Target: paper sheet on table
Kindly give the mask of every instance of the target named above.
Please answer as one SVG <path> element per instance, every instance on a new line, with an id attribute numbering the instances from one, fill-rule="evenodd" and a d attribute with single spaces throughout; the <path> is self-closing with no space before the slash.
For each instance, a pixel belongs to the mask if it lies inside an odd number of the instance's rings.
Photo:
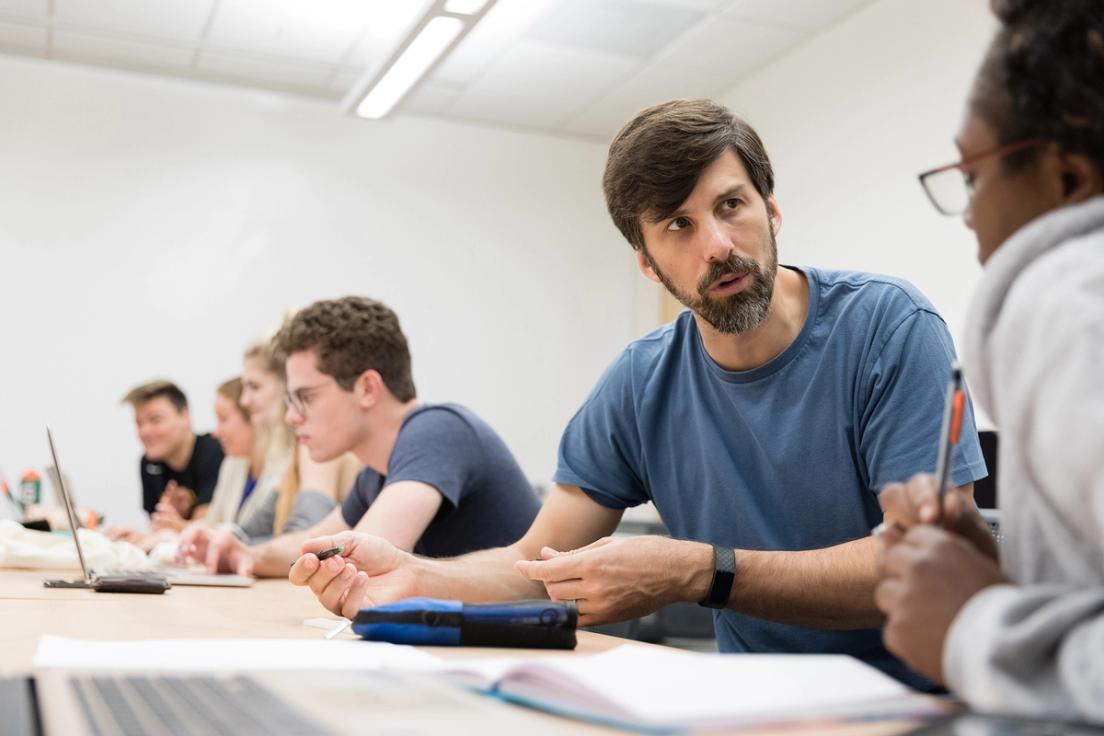
<path id="1" fill-rule="evenodd" d="M 76 670 L 152 671 L 173 672 L 312 670 L 434 669 L 440 663 L 437 658 L 411 647 L 378 642 L 301 639 L 217 639 L 91 640 L 42 635 L 32 665 L 37 668 L 60 668 Z"/>

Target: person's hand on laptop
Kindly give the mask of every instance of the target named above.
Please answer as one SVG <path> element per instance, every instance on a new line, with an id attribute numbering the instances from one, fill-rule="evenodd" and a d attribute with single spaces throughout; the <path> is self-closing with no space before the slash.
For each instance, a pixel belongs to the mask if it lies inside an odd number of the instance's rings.
<path id="1" fill-rule="evenodd" d="M 245 576 L 252 576 L 254 565 L 253 554 L 249 547 L 228 531 L 216 530 L 200 525 L 191 525 L 185 529 L 178 543 L 177 561 L 182 564 L 191 559 L 204 564 L 208 573 L 232 573 Z"/>
<path id="2" fill-rule="evenodd" d="M 302 555 L 290 569 L 289 579 L 293 584 L 309 586 L 321 603 L 331 612 L 352 619 L 361 608 L 385 604 L 416 595 L 416 572 L 417 558 L 379 537 L 349 531 L 305 541 L 301 547 Z M 340 554 L 321 561 L 316 557 L 319 552 L 336 547 L 344 548 Z"/>

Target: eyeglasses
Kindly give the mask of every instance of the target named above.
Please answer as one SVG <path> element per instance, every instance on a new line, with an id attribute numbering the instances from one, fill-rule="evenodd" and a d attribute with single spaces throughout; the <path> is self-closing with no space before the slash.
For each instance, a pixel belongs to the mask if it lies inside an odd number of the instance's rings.
<path id="1" fill-rule="evenodd" d="M 298 414 L 305 419 L 307 415 L 307 410 L 313 398 L 313 393 L 328 384 L 318 384 L 314 386 L 301 387 L 293 391 L 286 391 L 284 397 L 287 404 Z"/>
<path id="2" fill-rule="evenodd" d="M 1038 145 L 1044 141 L 1038 139 L 1029 139 L 994 148 L 966 157 L 960 161 L 921 173 L 918 178 L 929 199 L 938 211 L 945 215 L 957 216 L 964 214 L 969 207 L 973 196 L 973 178 L 964 171 L 964 166 L 993 157 L 1001 158 Z"/>

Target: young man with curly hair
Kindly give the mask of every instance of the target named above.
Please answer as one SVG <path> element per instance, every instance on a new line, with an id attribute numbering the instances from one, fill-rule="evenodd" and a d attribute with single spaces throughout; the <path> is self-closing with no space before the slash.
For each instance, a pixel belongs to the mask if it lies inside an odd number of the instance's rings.
<path id="1" fill-rule="evenodd" d="M 318 302 L 298 312 L 276 337 L 276 350 L 286 357 L 288 421 L 314 461 L 325 462 L 352 451 L 365 466 L 343 504 L 311 529 L 284 535 L 251 548 L 229 533 L 191 528 L 181 541 L 182 554 L 205 562 L 210 570 L 285 577 L 304 540 L 351 529 L 385 539 L 396 548 L 432 557 L 445 557 L 514 543 L 528 529 L 539 508 L 539 500 L 510 451 L 492 428 L 467 408 L 454 404 L 430 404 L 417 401 L 407 342 L 395 313 L 378 301 L 358 296 Z"/>

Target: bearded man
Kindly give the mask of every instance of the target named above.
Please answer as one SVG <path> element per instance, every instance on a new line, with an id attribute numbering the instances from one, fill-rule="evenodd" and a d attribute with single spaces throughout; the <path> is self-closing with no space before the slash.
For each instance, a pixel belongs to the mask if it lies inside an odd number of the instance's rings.
<path id="1" fill-rule="evenodd" d="M 350 533 L 308 541 L 289 577 L 310 587 L 331 610 L 352 617 L 359 608 L 410 596 L 448 597 L 472 602 L 541 597 L 576 601 L 583 626 L 642 616 L 672 602 L 694 601 L 715 609 L 715 628 L 721 652 L 848 653 L 917 686 L 926 682 L 886 652 L 878 629 L 883 619 L 874 602 L 876 544 L 869 531 L 882 520 L 877 489 L 935 465 L 946 384 L 955 353 L 944 322 L 918 290 L 897 278 L 778 265 L 776 239 L 782 220 L 768 156 L 756 131 L 724 107 L 707 100 L 678 100 L 647 109 L 622 129 L 611 146 L 603 183 L 608 207 L 616 225 L 633 247 L 642 274 L 662 284 L 688 308 L 673 322 L 630 344 L 606 371 L 562 435 L 554 489 L 525 537 L 509 547 L 439 561 L 404 553 L 376 537 Z M 969 411 L 952 466 L 953 483 L 967 493 L 986 472 Z M 610 537 L 627 507 L 652 501 L 673 536 Z M 342 557 L 319 562 L 315 552 L 343 545 Z"/>

